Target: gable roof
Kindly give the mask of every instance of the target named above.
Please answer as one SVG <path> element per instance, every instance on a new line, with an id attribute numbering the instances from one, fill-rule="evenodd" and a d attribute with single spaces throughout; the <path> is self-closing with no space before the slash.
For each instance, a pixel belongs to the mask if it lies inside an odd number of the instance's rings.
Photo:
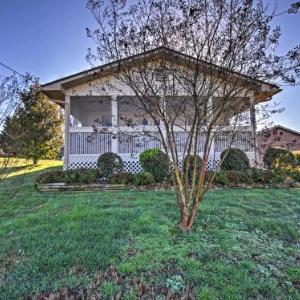
<path id="1" fill-rule="evenodd" d="M 52 99 L 63 99 L 64 94 L 62 90 L 72 88 L 88 81 L 94 75 L 101 76 L 105 76 L 117 71 L 118 66 L 122 63 L 128 63 L 132 64 L 139 61 L 141 59 L 150 59 L 160 55 L 167 57 L 170 60 L 172 60 L 179 64 L 194 64 L 199 63 L 204 66 L 208 66 L 218 72 L 225 72 L 229 70 L 218 65 L 201 60 L 199 60 L 194 57 L 166 47 L 159 47 L 154 49 L 150 50 L 109 63 L 64 77 L 47 83 L 42 86 L 43 92 Z M 258 91 L 256 97 L 257 103 L 270 100 L 267 98 L 269 98 L 281 91 L 281 89 L 276 85 L 265 82 L 231 70 L 230 73 L 248 82 L 250 82 L 258 86 Z"/>
<path id="2" fill-rule="evenodd" d="M 263 134 L 272 130 L 277 129 L 285 131 L 287 131 L 296 135 L 300 136 L 300 132 L 289 128 L 281 125 L 277 125 L 273 126 L 274 127 L 264 129 L 257 133 L 259 134 Z"/>

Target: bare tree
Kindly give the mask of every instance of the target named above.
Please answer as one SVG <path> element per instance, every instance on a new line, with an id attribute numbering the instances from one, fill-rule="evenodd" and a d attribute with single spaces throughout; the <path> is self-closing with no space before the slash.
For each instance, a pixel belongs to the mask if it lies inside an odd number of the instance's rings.
<path id="1" fill-rule="evenodd" d="M 276 55 L 280 36 L 280 28 L 273 25 L 277 13 L 276 9 L 272 10 L 261 1 L 241 0 L 139 0 L 133 1 L 117 0 L 103 1 L 89 0 L 88 6 L 97 22 L 96 30 L 87 30 L 87 34 L 98 44 L 95 53 L 90 50 L 88 58 L 106 65 L 98 72 L 92 75 L 92 89 L 118 90 L 120 85 L 126 85 L 133 93 L 135 97 L 130 100 L 136 111 L 135 121 L 139 118 L 151 120 L 156 129 L 155 133 L 144 128 L 143 132 L 158 141 L 172 164 L 172 178 L 181 213 L 180 226 L 181 230 L 188 230 L 192 228 L 196 212 L 216 173 L 206 178 L 210 151 L 214 139 L 225 131 L 232 136 L 229 148 L 233 144 L 240 126 L 249 123 L 246 112 L 250 109 L 254 109 L 253 100 L 264 82 L 295 85 L 299 77 L 300 65 L 300 45 L 296 47 L 283 56 Z M 97 85 L 97 81 L 105 72 L 114 79 L 115 84 Z M 177 133 L 178 128 L 186 134 L 179 156 Z M 203 155 L 201 170 L 197 170 L 197 155 L 200 151 Z M 279 91 L 278 85 L 269 85 L 271 95 Z M 184 157 L 193 157 L 192 162 L 188 158 L 183 170 L 180 165 Z M 296 13 L 299 7 L 296 2 L 289 13 Z M 192 179 L 188 174 L 192 167 Z M 134 122 L 128 123 L 134 127 Z"/>

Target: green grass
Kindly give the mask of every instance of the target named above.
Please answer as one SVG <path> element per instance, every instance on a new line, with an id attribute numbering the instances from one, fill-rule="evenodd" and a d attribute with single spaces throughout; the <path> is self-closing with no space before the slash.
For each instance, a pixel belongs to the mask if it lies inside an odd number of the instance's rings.
<path id="1" fill-rule="evenodd" d="M 42 194 L 36 191 L 33 185 L 33 178 L 43 169 L 60 164 L 47 161 L 35 168 L 19 170 L 4 183 L 0 184 L 0 299 L 16 299 L 46 291 L 56 290 L 64 286 L 88 285 L 94 278 L 96 273 L 105 270 L 111 265 L 128 278 L 138 278 L 146 285 L 157 287 L 168 287 L 175 292 L 191 283 L 198 299 L 300 299 L 300 190 L 294 189 L 243 190 L 239 189 L 210 191 L 200 209 L 195 222 L 194 230 L 188 234 L 184 234 L 177 230 L 176 223 L 179 217 L 173 191 L 133 192 L 63 193 Z M 103 283 L 100 290 L 104 298 L 108 298 L 122 287 L 108 281 Z M 135 290 L 128 290 L 124 299 L 136 299 Z"/>

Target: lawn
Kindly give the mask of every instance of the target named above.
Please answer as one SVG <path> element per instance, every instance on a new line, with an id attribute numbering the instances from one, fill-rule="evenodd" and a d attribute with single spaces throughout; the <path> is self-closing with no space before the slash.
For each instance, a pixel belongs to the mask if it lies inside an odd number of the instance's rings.
<path id="1" fill-rule="evenodd" d="M 43 292 L 55 291 L 63 287 L 94 287 L 103 299 L 109 299 L 112 295 L 122 293 L 122 299 L 139 299 L 138 293 L 145 293 L 145 299 L 164 299 L 163 294 L 169 293 L 175 300 L 186 290 L 197 299 L 300 299 L 300 190 L 294 189 L 257 189 L 249 190 L 235 189 L 213 190 L 209 191 L 196 219 L 194 229 L 190 234 L 184 234 L 177 230 L 178 211 L 172 191 L 134 192 L 63 193 L 43 194 L 36 191 L 33 184 L 33 178 L 42 170 L 60 163 L 47 161 L 35 168 L 23 168 L 0 185 L 0 299 L 17 299 Z"/>

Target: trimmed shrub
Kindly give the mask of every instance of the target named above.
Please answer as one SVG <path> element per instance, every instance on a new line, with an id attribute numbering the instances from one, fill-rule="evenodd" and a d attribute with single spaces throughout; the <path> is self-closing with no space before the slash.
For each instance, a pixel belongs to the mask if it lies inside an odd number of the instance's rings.
<path id="1" fill-rule="evenodd" d="M 87 169 L 81 168 L 79 169 L 69 170 L 65 171 L 65 182 L 68 183 L 75 183 L 88 184 L 97 182 L 98 180 L 101 176 L 99 170 L 95 169 Z"/>
<path id="2" fill-rule="evenodd" d="M 237 171 L 231 170 L 225 172 L 227 179 L 230 185 L 234 186 L 238 185 L 242 183 L 247 184 L 252 184 L 253 182 L 253 180 L 250 174 L 246 171 Z"/>
<path id="3" fill-rule="evenodd" d="M 247 170 L 246 169 L 247 174 L 251 177 L 254 183 L 262 183 L 262 174 L 263 170 L 255 168 L 251 168 Z"/>
<path id="4" fill-rule="evenodd" d="M 167 155 L 159 149 L 155 148 L 154 149 L 150 149 L 145 151 L 140 154 L 139 159 L 141 165 L 144 171 L 152 174 L 156 182 L 161 182 L 167 178 L 170 172 L 170 163 L 169 163 Z"/>
<path id="5" fill-rule="evenodd" d="M 137 186 L 150 185 L 154 184 L 155 182 L 154 176 L 151 173 L 147 172 L 142 172 L 144 173 L 139 173 L 134 175 L 133 180 L 133 184 Z"/>
<path id="6" fill-rule="evenodd" d="M 217 172 L 214 179 L 214 183 L 222 185 L 228 185 L 229 182 L 225 172 L 224 171 L 220 171 L 218 172 Z"/>
<path id="7" fill-rule="evenodd" d="M 99 171 L 100 170 L 92 169 L 76 169 L 72 170 L 68 170 L 66 171 L 58 170 L 48 171 L 41 174 L 37 176 L 35 182 L 39 184 L 56 183 L 62 182 L 69 183 L 78 183 L 85 184 L 94 183 L 96 182 L 102 177 Z"/>
<path id="8" fill-rule="evenodd" d="M 264 170 L 261 175 L 262 175 L 261 179 L 262 183 L 267 184 L 271 184 L 275 182 L 275 179 L 276 175 L 274 171 L 270 170 Z"/>
<path id="9" fill-rule="evenodd" d="M 190 182 L 192 179 L 194 168 L 196 168 L 196 176 L 200 174 L 202 163 L 202 159 L 200 156 L 196 155 L 190 155 L 185 157 L 183 165 L 183 171 L 184 173 L 186 169 L 188 166 L 188 176 Z M 196 166 L 195 164 L 196 162 Z"/>
<path id="10" fill-rule="evenodd" d="M 65 181 L 64 177 L 65 175 L 63 170 L 49 170 L 51 171 L 47 171 L 40 174 L 35 178 L 35 183 L 39 184 L 56 183 L 63 182 Z"/>
<path id="11" fill-rule="evenodd" d="M 239 149 L 233 148 L 229 149 L 225 149 L 221 154 L 221 160 L 224 158 L 223 163 L 222 161 L 221 168 L 223 170 L 231 170 L 240 171 L 248 169 L 250 166 L 249 160 L 245 152 Z M 225 155 L 226 155 L 225 159 L 224 157 Z"/>
<path id="12" fill-rule="evenodd" d="M 276 183 L 280 183 L 284 182 L 287 178 L 287 172 L 285 170 L 281 169 L 277 169 L 273 170 L 275 174 L 275 177 L 273 182 Z"/>
<path id="13" fill-rule="evenodd" d="M 294 181 L 299 182 L 300 182 L 300 170 L 293 169 L 295 170 L 290 170 L 289 169 L 288 174 Z"/>
<path id="14" fill-rule="evenodd" d="M 253 182 L 253 180 L 252 177 L 246 172 L 248 171 L 236 171 L 239 179 L 239 183 L 250 184 L 254 183 Z"/>
<path id="15" fill-rule="evenodd" d="M 108 183 L 113 184 L 124 184 L 128 185 L 129 184 L 133 184 L 134 174 L 126 172 L 120 172 L 122 173 L 118 173 L 110 175 L 108 179 Z"/>
<path id="16" fill-rule="evenodd" d="M 280 170 L 262 170 L 254 168 L 250 169 L 247 172 L 252 178 L 254 182 L 255 183 L 268 184 L 283 183 L 286 178 L 286 174 L 284 171 Z"/>
<path id="17" fill-rule="evenodd" d="M 299 166 L 300 166 L 300 152 L 296 152 L 298 153 L 293 153 L 296 161 L 296 165 Z"/>
<path id="18" fill-rule="evenodd" d="M 268 169 L 281 168 L 292 167 L 296 165 L 296 161 L 295 157 L 292 152 L 289 151 L 285 149 L 279 148 L 275 148 L 269 147 L 265 152 L 263 160 L 265 165 Z"/>
<path id="19" fill-rule="evenodd" d="M 238 185 L 240 181 L 239 182 L 239 177 L 236 171 L 232 170 L 228 171 L 226 171 L 226 176 L 229 183 L 229 185 L 233 186 L 237 186 Z"/>
<path id="20" fill-rule="evenodd" d="M 116 154 L 111 152 L 108 152 L 101 155 L 100 156 L 97 161 L 97 168 L 98 166 L 100 172 L 102 173 L 105 178 L 107 178 L 112 174 L 121 172 L 123 168 L 123 162 L 120 156 Z"/>

